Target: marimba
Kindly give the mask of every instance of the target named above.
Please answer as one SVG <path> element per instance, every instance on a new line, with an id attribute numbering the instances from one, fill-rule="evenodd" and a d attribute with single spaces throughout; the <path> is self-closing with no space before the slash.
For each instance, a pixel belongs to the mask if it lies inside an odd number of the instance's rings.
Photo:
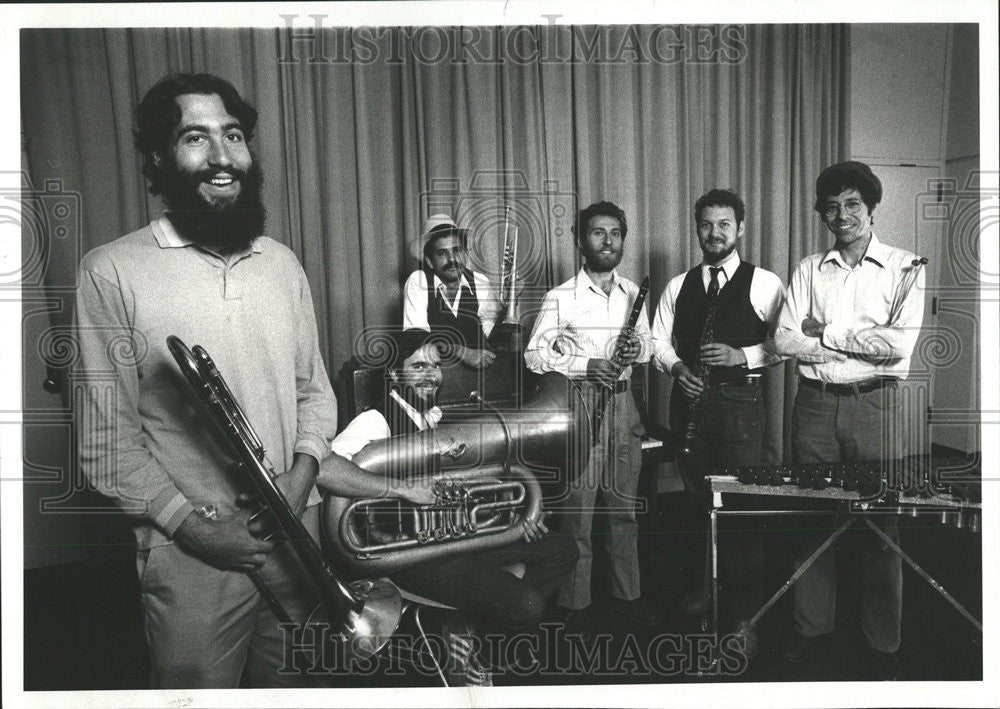
<path id="1" fill-rule="evenodd" d="M 979 532 L 982 505 L 981 468 L 978 461 L 960 458 L 918 456 L 899 460 L 828 464 L 751 466 L 715 469 L 708 479 L 712 496 L 710 515 L 710 553 L 706 575 L 711 581 L 711 628 L 707 616 L 703 617 L 703 630 L 710 630 L 718 643 L 718 516 L 751 516 L 830 515 L 838 510 L 794 509 L 723 509 L 723 494 L 830 500 L 849 505 L 851 513 L 797 569 L 749 621 L 751 628 L 763 617 L 821 555 L 851 526 L 861 521 L 982 633 L 982 624 L 871 520 L 872 515 L 898 514 L 910 516 L 933 515 L 944 524 Z"/>

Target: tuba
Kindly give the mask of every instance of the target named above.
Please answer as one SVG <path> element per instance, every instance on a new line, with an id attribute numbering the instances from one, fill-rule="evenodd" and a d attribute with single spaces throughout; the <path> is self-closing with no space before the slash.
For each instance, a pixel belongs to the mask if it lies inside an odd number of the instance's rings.
<path id="1" fill-rule="evenodd" d="M 367 471 L 402 479 L 429 474 L 434 475 L 435 504 L 419 506 L 394 498 L 350 499 L 328 495 L 324 501 L 322 524 L 333 559 L 345 568 L 365 577 L 385 575 L 422 562 L 454 554 L 493 549 L 521 540 L 523 519 L 540 520 L 543 506 L 543 489 L 557 489 L 585 464 L 590 442 L 590 423 L 582 396 L 572 381 L 555 372 L 543 375 L 529 400 L 515 411 L 499 411 L 474 392 L 470 395 L 485 410 L 472 413 L 460 421 L 406 436 L 392 437 L 371 443 L 354 456 L 353 462 Z"/>
<path id="2" fill-rule="evenodd" d="M 398 625 L 402 610 L 400 592 L 389 582 L 360 580 L 349 582 L 332 566 L 295 513 L 282 492 L 272 479 L 274 474 L 266 460 L 264 447 L 208 353 L 200 345 L 190 349 L 175 335 L 167 338 L 168 347 L 181 370 L 230 444 L 241 468 L 251 479 L 259 492 L 262 504 L 252 519 L 260 517 L 269 530 L 282 533 L 316 584 L 321 600 L 320 610 L 335 631 L 329 639 L 345 643 L 347 655 L 362 660 L 375 654 L 388 642 Z M 279 620 L 290 623 L 290 618 L 256 572 L 248 572 L 250 577 Z M 307 623 L 320 622 L 315 610 Z"/>

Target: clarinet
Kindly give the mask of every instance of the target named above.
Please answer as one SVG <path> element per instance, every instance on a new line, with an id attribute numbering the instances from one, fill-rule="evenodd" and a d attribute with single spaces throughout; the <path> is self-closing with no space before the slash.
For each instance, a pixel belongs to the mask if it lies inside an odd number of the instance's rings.
<path id="1" fill-rule="evenodd" d="M 610 359 L 616 373 L 619 377 L 624 367 L 624 358 L 626 347 L 626 343 L 633 335 L 649 290 L 649 277 L 645 276 L 641 284 L 629 316 L 618 337 L 615 350 Z M 613 386 L 603 386 L 598 392 L 594 415 L 595 423 L 593 430 L 593 439 L 596 444 L 600 428 L 608 402 L 613 395 Z"/>
<path id="2" fill-rule="evenodd" d="M 700 355 L 700 347 L 712 343 L 714 339 L 713 323 L 717 307 L 718 293 L 708 299 L 705 321 L 699 345 L 698 363 L 695 368 L 695 374 L 702 382 L 703 386 L 702 393 L 688 401 L 688 421 L 685 429 L 682 446 L 679 451 L 681 455 L 687 456 L 691 455 L 693 448 L 693 443 L 697 436 L 701 418 L 703 414 L 703 399 L 710 382 L 711 366 L 703 362 Z"/>

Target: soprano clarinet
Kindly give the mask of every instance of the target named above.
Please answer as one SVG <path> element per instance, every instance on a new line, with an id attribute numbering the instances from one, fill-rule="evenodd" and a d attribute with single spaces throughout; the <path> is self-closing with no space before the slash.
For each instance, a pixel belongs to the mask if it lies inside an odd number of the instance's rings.
<path id="1" fill-rule="evenodd" d="M 610 360 L 614 368 L 617 380 L 625 366 L 624 359 L 627 348 L 627 343 L 634 334 L 646 298 L 649 290 L 649 277 L 645 276 L 641 283 L 639 290 L 628 318 L 618 337 L 615 350 Z M 595 423 L 593 430 L 594 442 L 598 437 L 601 424 L 606 411 L 608 401 L 614 396 L 614 387 L 602 386 L 598 392 L 594 415 Z"/>
<path id="2" fill-rule="evenodd" d="M 711 373 L 711 366 L 703 361 L 700 354 L 701 347 L 712 343 L 714 339 L 714 331 L 713 324 L 717 306 L 718 294 L 708 297 L 705 321 L 699 345 L 699 351 L 698 362 L 694 373 L 701 380 L 703 387 L 701 393 L 688 401 L 688 420 L 685 430 L 682 444 L 679 451 L 681 455 L 688 456 L 692 454 L 694 441 L 697 437 L 704 409 L 703 402 L 705 394 L 710 383 Z"/>

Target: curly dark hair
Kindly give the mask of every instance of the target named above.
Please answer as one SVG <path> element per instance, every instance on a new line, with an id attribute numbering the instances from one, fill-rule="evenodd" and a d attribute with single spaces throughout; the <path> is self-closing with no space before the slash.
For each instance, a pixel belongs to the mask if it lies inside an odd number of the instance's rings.
<path id="1" fill-rule="evenodd" d="M 734 191 L 727 189 L 720 189 L 716 188 L 711 190 L 699 198 L 696 202 L 694 208 L 694 215 L 696 223 L 700 218 L 700 215 L 703 209 L 710 206 L 721 207 L 729 207 L 733 209 L 737 225 L 743 223 L 745 218 L 745 206 L 741 198 Z"/>
<path id="2" fill-rule="evenodd" d="M 857 161 L 846 161 L 829 166 L 822 171 L 816 181 L 816 199 L 814 205 L 814 210 L 822 214 L 826 200 L 830 197 L 834 197 L 847 190 L 854 189 L 858 191 L 870 214 L 881 201 L 883 188 L 881 182 L 868 165 Z"/>
<path id="3" fill-rule="evenodd" d="M 617 219 L 620 224 L 623 240 L 627 236 L 628 228 L 625 212 L 614 203 L 607 201 L 602 201 L 591 204 L 578 212 L 573 229 L 574 235 L 578 243 L 585 234 L 591 219 L 597 216 L 607 216 Z"/>
<path id="4" fill-rule="evenodd" d="M 430 338 L 431 333 L 421 329 L 411 328 L 394 333 L 395 346 L 395 355 L 388 369 L 399 372 L 403 369 L 405 361 L 426 344 L 433 341 Z"/>
<path id="5" fill-rule="evenodd" d="M 181 109 L 176 100 L 178 96 L 189 94 L 219 95 L 228 113 L 238 120 L 247 141 L 252 138 L 258 115 L 254 107 L 242 99 L 235 87 L 224 79 L 210 74 L 201 73 L 197 74 L 177 73 L 166 77 L 157 82 L 146 94 L 136 109 L 135 146 L 141 152 L 143 162 L 142 172 L 149 181 L 149 192 L 155 195 L 162 193 L 163 172 L 155 163 L 153 154 L 166 155 L 171 135 L 181 118 Z"/>

